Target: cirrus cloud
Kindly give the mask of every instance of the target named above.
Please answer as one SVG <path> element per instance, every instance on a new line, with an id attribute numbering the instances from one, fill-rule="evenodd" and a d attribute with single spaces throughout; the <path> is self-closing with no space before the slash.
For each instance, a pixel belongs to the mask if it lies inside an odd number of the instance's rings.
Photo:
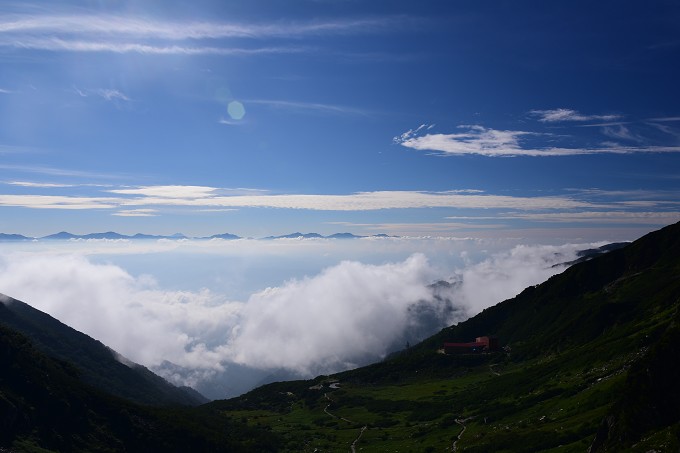
<path id="1" fill-rule="evenodd" d="M 613 143 L 607 146 L 595 147 L 571 148 L 550 146 L 540 147 L 524 143 L 523 139 L 530 136 L 538 137 L 544 134 L 534 132 L 511 130 L 497 130 L 477 125 L 465 125 L 457 127 L 463 132 L 449 134 L 433 133 L 426 133 L 421 135 L 422 126 L 414 130 L 409 130 L 398 136 L 393 138 L 393 142 L 405 147 L 421 151 L 432 151 L 444 156 L 477 155 L 492 157 L 547 157 L 601 154 L 663 153 L 675 153 L 680 152 L 680 146 L 619 146 Z"/>
<path id="2" fill-rule="evenodd" d="M 539 121 L 551 123 L 555 122 L 574 121 L 578 122 L 598 120 L 599 121 L 610 121 L 619 119 L 622 116 L 617 114 L 599 115 L 587 115 L 571 109 L 561 108 L 548 110 L 534 110 L 530 111 L 530 115 L 537 117 Z"/>

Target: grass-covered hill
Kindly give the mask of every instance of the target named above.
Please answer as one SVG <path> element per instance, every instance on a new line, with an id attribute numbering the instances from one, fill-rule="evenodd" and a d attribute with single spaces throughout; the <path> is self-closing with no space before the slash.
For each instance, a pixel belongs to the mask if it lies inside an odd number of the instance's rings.
<path id="1" fill-rule="evenodd" d="M 252 426 L 268 427 L 283 437 L 285 451 L 373 451 L 559 452 L 610 451 L 680 451 L 680 269 L 680 223 L 648 235 L 623 248 L 575 265 L 559 275 L 438 334 L 382 363 L 314 380 L 272 384 L 232 400 L 215 402 L 208 405 L 240 416 Z M 507 351 L 482 355 L 444 355 L 437 352 L 445 341 L 470 341 L 481 335 L 496 335 Z"/>
<path id="2" fill-rule="evenodd" d="M 0 300 L 0 323 L 29 337 L 34 345 L 47 355 L 56 359 L 69 362 L 79 370 L 80 376 L 85 383 L 107 392 L 142 404 L 157 405 L 177 404 L 182 405 L 198 405 L 208 401 L 203 396 L 191 389 L 175 387 L 143 366 L 128 362 L 123 363 L 117 353 L 100 342 L 64 324 L 52 317 L 20 301 L 3 296 Z"/>

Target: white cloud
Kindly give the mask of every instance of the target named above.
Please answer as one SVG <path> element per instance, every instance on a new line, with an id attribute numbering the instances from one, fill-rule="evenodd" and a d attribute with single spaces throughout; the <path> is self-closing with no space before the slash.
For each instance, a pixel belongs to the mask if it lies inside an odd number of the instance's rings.
<path id="1" fill-rule="evenodd" d="M 629 128 L 624 125 L 618 124 L 620 125 L 603 126 L 602 133 L 607 136 L 618 140 L 622 140 L 638 142 L 642 142 L 644 140 L 640 136 L 632 132 Z"/>
<path id="2" fill-rule="evenodd" d="M 104 190 L 119 197 L 107 196 L 88 197 L 60 195 L 14 194 L 0 195 L 0 206 L 14 206 L 32 208 L 67 209 L 102 209 L 121 208 L 125 211 L 144 212 L 139 210 L 170 206 L 203 211 L 245 208 L 270 208 L 324 211 L 362 211 L 396 209 L 444 208 L 458 209 L 506 209 L 524 211 L 610 208 L 656 206 L 663 201 L 648 199 L 599 202 L 591 200 L 593 193 L 582 191 L 573 195 L 545 196 L 517 196 L 486 194 L 478 190 L 460 190 L 441 192 L 411 191 L 381 191 L 331 195 L 325 194 L 269 194 L 265 191 L 253 189 L 228 189 L 204 186 L 165 185 L 129 187 Z M 54 188 L 71 186 L 33 183 L 17 183 L 26 188 Z M 620 192 L 619 197 L 627 195 Z"/>
<path id="3" fill-rule="evenodd" d="M 154 217 L 164 208 L 172 207 L 176 213 L 200 212 L 204 213 L 229 211 L 247 208 L 271 208 L 292 210 L 354 212 L 400 209 L 450 209 L 449 216 L 442 221 L 432 220 L 427 222 L 351 223 L 354 227 L 393 234 L 421 237 L 425 236 L 472 235 L 476 237 L 511 231 L 519 226 L 503 220 L 554 221 L 560 218 L 583 222 L 603 222 L 604 214 L 588 216 L 589 212 L 608 212 L 607 223 L 649 225 L 670 224 L 676 209 L 677 194 L 673 192 L 608 192 L 594 189 L 574 191 L 567 195 L 549 196 L 515 196 L 488 194 L 478 190 L 461 190 L 441 192 L 407 191 L 382 191 L 332 195 L 310 194 L 271 194 L 261 190 L 202 186 L 165 185 L 161 186 L 142 186 L 111 189 L 107 186 L 101 190 L 118 196 L 82 196 L 27 194 L 0 194 L 0 206 L 40 209 L 59 209 L 74 210 L 109 209 L 111 215 L 121 217 Z M 27 189 L 56 191 L 61 188 L 76 187 L 70 185 L 24 182 L 8 182 Z M 458 210 L 475 210 L 485 209 L 490 213 L 480 217 L 470 213 L 461 223 L 444 220 L 461 220 L 462 216 L 455 216 Z M 659 209 L 654 219 L 650 213 L 655 209 Z"/>
<path id="4" fill-rule="evenodd" d="M 266 195 L 219 196 L 196 198 L 146 197 L 122 200 L 120 204 L 126 206 L 149 205 L 164 205 L 206 207 L 262 207 L 334 211 L 361 211 L 372 210 L 443 207 L 454 208 L 509 208 L 525 210 L 534 209 L 557 209 L 587 207 L 592 207 L 592 204 L 567 197 L 518 197 L 495 195 L 468 194 L 444 192 L 390 191 L 378 191 L 341 195 L 296 194 Z"/>
<path id="5" fill-rule="evenodd" d="M 4 41 L 0 38 L 0 46 L 9 46 L 17 48 L 54 51 L 89 52 L 132 53 L 155 55 L 210 55 L 243 56 L 263 54 L 275 54 L 308 52 L 309 49 L 298 47 L 264 47 L 242 48 L 206 46 L 156 45 L 143 43 L 78 41 L 53 38 L 49 39 L 24 38 L 10 41 Z"/>
<path id="6" fill-rule="evenodd" d="M 489 218 L 494 220 L 513 219 L 565 223 L 577 222 L 600 223 L 622 223 L 637 224 L 666 225 L 674 223 L 680 220 L 680 212 L 674 211 L 638 212 L 610 211 L 587 211 L 585 212 L 534 213 L 524 213 L 502 214 Z M 467 219 L 474 220 L 480 218 L 470 217 L 459 217 L 455 216 L 446 218 L 455 220 L 460 219 Z"/>
<path id="7" fill-rule="evenodd" d="M 219 43 L 208 46 L 204 43 L 220 40 L 243 40 L 284 39 L 333 34 L 377 33 L 409 20 L 401 17 L 338 20 L 322 22 L 318 21 L 301 23 L 232 23 L 201 21 L 160 21 L 143 18 L 111 15 L 56 15 L 44 14 L 6 16 L 0 23 L 0 45 L 21 48 L 53 51 L 199 55 L 204 54 L 231 55 L 249 55 L 308 52 L 313 49 L 287 45 L 266 47 L 240 47 L 226 46 Z"/>
<path id="8" fill-rule="evenodd" d="M 239 305 L 219 300 L 208 291 L 197 292 L 163 291 L 156 288 L 153 280 L 148 277 L 135 278 L 118 266 L 94 264 L 79 255 L 14 255 L 0 260 L 0 286 L 6 294 L 26 302 L 77 329 L 98 339 L 134 361 L 149 365 L 168 359 L 184 364 L 210 368 L 219 367 L 196 335 L 201 335 L 204 342 L 217 329 L 232 323 Z"/>
<path id="9" fill-rule="evenodd" d="M 23 207 L 41 209 L 67 209 L 71 210 L 94 209 L 108 209 L 117 207 L 118 203 L 114 198 L 91 197 L 51 196 L 45 195 L 0 195 L 0 206 L 8 206 Z"/>
<path id="10" fill-rule="evenodd" d="M 408 131 L 394 138 L 394 142 L 413 149 L 441 151 L 450 154 L 478 154 L 490 156 L 517 155 L 522 155 L 526 153 L 520 146 L 519 138 L 524 135 L 532 135 L 532 133 L 520 131 L 503 131 L 488 129 L 478 125 L 466 126 L 459 126 L 464 132 L 453 134 L 429 134 L 418 136 L 419 132 L 424 129 L 426 125 L 421 125 L 417 129 Z"/>
<path id="11" fill-rule="evenodd" d="M 457 295 L 459 303 L 469 307 L 470 314 L 473 315 L 494 304 L 519 294 L 526 287 L 540 283 L 565 269 L 563 266 L 555 266 L 576 259 L 575 252 L 580 248 L 588 248 L 583 246 L 568 245 L 560 246 L 533 246 L 519 245 L 506 252 L 499 253 L 481 262 L 467 266 L 458 272 L 462 277 L 462 283 L 460 291 Z"/>
<path id="12" fill-rule="evenodd" d="M 612 114 L 606 115 L 586 115 L 571 109 L 558 108 L 560 109 L 544 110 L 533 110 L 529 112 L 533 116 L 537 116 L 541 122 L 555 122 L 574 121 L 578 122 L 598 120 L 599 121 L 609 121 L 621 118 L 621 115 Z"/>
<path id="13" fill-rule="evenodd" d="M 120 91 L 116 89 L 105 88 L 93 89 L 81 89 L 74 87 L 73 89 L 79 96 L 84 97 L 88 97 L 93 95 L 98 96 L 108 101 L 129 101 L 131 100 L 127 95 Z"/>
<path id="14" fill-rule="evenodd" d="M 229 118 L 225 118 L 223 117 L 218 120 L 219 125 L 220 124 L 221 124 L 233 126 L 241 126 L 247 124 L 247 122 L 242 120 L 236 120 Z"/>
<path id="15" fill-rule="evenodd" d="M 417 150 L 438 152 L 444 155 L 481 155 L 491 157 L 515 157 L 519 156 L 542 157 L 567 156 L 597 154 L 665 153 L 680 152 L 680 146 L 605 146 L 598 148 L 577 148 L 539 147 L 525 146 L 522 142 L 521 137 L 542 135 L 537 133 L 522 131 L 501 131 L 475 125 L 471 126 L 458 126 L 466 132 L 451 134 L 432 134 L 418 135 L 423 126 L 415 130 L 410 130 L 394 138 L 394 142 L 403 146 Z"/>
<path id="16" fill-rule="evenodd" d="M 134 188 L 120 189 L 113 189 L 108 192 L 125 195 L 141 195 L 151 197 L 157 197 L 173 199 L 191 199 L 211 197 L 218 189 L 213 187 L 201 186 L 173 185 L 166 185 L 162 186 L 143 186 Z"/>
<path id="17" fill-rule="evenodd" d="M 70 184 L 46 183 L 41 183 L 22 181 L 10 181 L 12 182 L 7 182 L 7 184 L 24 187 L 37 188 L 57 188 L 74 187 L 74 185 Z"/>
<path id="18" fill-rule="evenodd" d="M 3 169 L 15 170 L 21 172 L 43 174 L 57 176 L 70 176 L 92 180 L 93 178 L 104 179 L 108 179 L 119 178 L 119 175 L 96 173 L 89 171 L 74 170 L 61 168 L 48 167 L 37 165 L 14 165 L 0 164 L 0 168 Z M 27 148 L 17 148 L 20 150 L 31 151 L 35 151 L 35 149 Z M 1 148 L 4 145 L 0 145 Z"/>
<path id="19" fill-rule="evenodd" d="M 357 262 L 345 262 L 325 270 L 315 277 L 290 281 L 280 287 L 268 289 L 252 296 L 244 307 L 242 318 L 231 347 L 231 354 L 237 363 L 264 368 L 285 368 L 308 374 L 312 367 L 321 372 L 350 366 L 367 357 L 377 358 L 386 353 L 395 342 L 401 340 L 407 328 L 408 320 L 408 306 L 421 300 L 432 298 L 427 286 L 434 277 L 424 255 L 415 255 L 403 262 L 378 266 L 365 265 Z"/>
<path id="20" fill-rule="evenodd" d="M 404 18 L 386 18 L 330 21 L 326 22 L 249 24 L 243 23 L 195 22 L 184 22 L 156 21 L 140 18 L 110 15 L 43 15 L 39 16 L 24 16 L 6 17 L 0 24 L 0 33 L 31 33 L 49 35 L 73 35 L 147 38 L 171 40 L 195 40 L 229 38 L 242 38 L 259 39 L 271 37 L 293 37 L 307 35 L 334 34 L 352 32 L 363 34 L 376 31 L 395 24 L 404 22 Z"/>
<path id="21" fill-rule="evenodd" d="M 113 213 L 112 215 L 116 216 L 125 217 L 151 217 L 156 216 L 158 211 L 153 209 L 136 209 L 132 210 L 124 210 Z"/>
<path id="22" fill-rule="evenodd" d="M 283 368 L 305 374 L 338 371 L 362 362 L 379 359 L 392 349 L 402 347 L 411 332 L 427 335 L 501 300 L 511 297 L 528 285 L 538 283 L 559 270 L 551 265 L 572 259 L 578 246 L 520 246 L 474 262 L 484 244 L 473 241 L 435 242 L 433 250 L 471 248 L 463 254 L 471 262 L 457 270 L 432 265 L 424 254 L 415 254 L 406 259 L 373 264 L 353 260 L 337 263 L 307 277 L 295 278 L 254 293 L 240 302 L 231 301 L 209 289 L 190 291 L 163 289 L 152 276 L 134 276 L 114 264 L 97 264 L 80 254 L 36 251 L 0 255 L 0 287 L 3 293 L 24 301 L 114 348 L 128 358 L 148 366 L 153 366 L 167 360 L 194 371 L 192 379 L 229 369 L 231 363 L 266 369 Z M 308 244 L 292 243 L 281 244 L 264 241 L 258 247 L 268 256 L 284 249 L 298 257 L 309 253 Z M 212 254 L 223 248 L 245 255 L 253 253 L 253 243 L 237 241 L 205 247 L 203 252 Z M 110 259 L 115 250 L 137 250 L 140 246 L 129 243 L 96 243 L 96 247 Z M 360 242 L 362 252 L 369 256 L 383 249 L 385 241 Z M 444 278 L 455 283 L 436 290 L 441 299 L 435 300 L 430 283 Z M 347 248 L 332 242 L 315 242 L 315 257 L 319 248 Z M 176 255 L 160 254 L 157 260 L 186 259 L 184 252 L 178 250 Z M 91 245 L 75 243 L 68 248 L 91 250 Z M 388 243 L 402 248 L 404 240 L 395 240 Z M 154 248 L 165 247 L 159 242 Z"/>

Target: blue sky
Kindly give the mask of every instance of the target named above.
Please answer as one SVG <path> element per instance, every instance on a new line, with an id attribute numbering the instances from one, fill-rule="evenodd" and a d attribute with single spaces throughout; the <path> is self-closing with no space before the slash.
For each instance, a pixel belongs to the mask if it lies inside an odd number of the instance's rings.
<path id="1" fill-rule="evenodd" d="M 680 5 L 672 1 L 491 1 L 355 1 L 351 0 L 231 1 L 2 2 L 0 15 L 0 232 L 39 236 L 61 231 L 207 235 L 225 232 L 256 237 L 297 231 L 375 233 L 418 236 L 521 237 L 609 240 L 630 239 L 680 219 L 680 87 Z"/>

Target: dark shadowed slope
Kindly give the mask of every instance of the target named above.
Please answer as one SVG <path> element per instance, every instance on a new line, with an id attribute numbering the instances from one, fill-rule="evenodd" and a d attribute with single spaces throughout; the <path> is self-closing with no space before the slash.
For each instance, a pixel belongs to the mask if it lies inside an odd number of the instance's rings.
<path id="1" fill-rule="evenodd" d="M 77 369 L 70 364 L 50 358 L 34 347 L 27 337 L 0 324 L 0 450 L 22 452 L 190 452 L 258 452 L 277 451 L 277 438 L 267 432 L 245 426 L 239 421 L 230 419 L 228 415 L 204 408 L 166 408 L 143 406 L 109 395 L 82 383 Z"/>
<path id="2" fill-rule="evenodd" d="M 84 382 L 109 393 L 144 404 L 157 405 L 177 404 L 184 405 L 196 405 L 208 401 L 198 393 L 188 388 L 179 388 L 174 386 L 142 366 L 126 361 L 127 365 L 117 359 L 118 354 L 98 341 L 60 322 L 54 318 L 22 302 L 5 297 L 0 300 L 0 323 L 29 337 L 36 347 L 46 354 L 56 359 L 71 362 L 77 367 Z"/>

